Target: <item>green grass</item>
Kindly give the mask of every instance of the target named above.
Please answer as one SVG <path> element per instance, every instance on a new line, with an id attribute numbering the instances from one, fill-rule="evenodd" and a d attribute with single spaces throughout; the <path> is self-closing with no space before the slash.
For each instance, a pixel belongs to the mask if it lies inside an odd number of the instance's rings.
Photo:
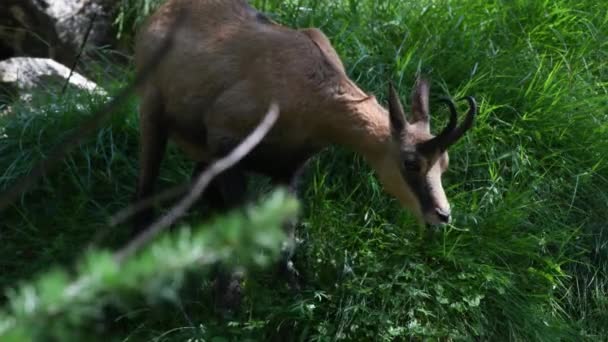
<path id="1" fill-rule="evenodd" d="M 195 281 L 180 292 L 181 305 L 156 306 L 142 301 L 110 316 L 104 326 L 111 338 L 177 340 L 218 337 L 260 340 L 286 338 L 301 340 L 475 340 L 604 340 L 608 338 L 608 98 L 608 6 L 599 1 L 498 1 L 283 1 L 257 0 L 252 3 L 284 24 L 296 27 L 319 26 L 332 40 L 351 76 L 365 89 L 384 99 L 387 80 L 393 79 L 405 97 L 418 71 L 432 76 L 434 127 L 444 124 L 447 114 L 433 99 L 440 95 L 475 95 L 482 108 L 473 130 L 450 151 L 451 166 L 443 181 L 455 212 L 454 224 L 421 237 L 412 217 L 383 193 L 372 172 L 360 158 L 338 148 L 323 153 L 313 162 L 303 187 L 302 243 L 296 263 L 309 282 L 301 292 L 293 294 L 268 271 L 252 273 L 246 284 L 247 297 L 242 314 L 225 323 L 209 312 L 207 282 Z M 103 129 L 76 149 L 55 173 L 49 175 L 17 204 L 1 214 L 0 287 L 7 288 L 55 264 L 70 265 L 91 246 L 118 247 L 126 242 L 126 226 L 108 228 L 107 216 L 126 205 L 134 192 L 137 144 L 136 103 L 134 99 L 122 108 Z M 0 119 L 0 126 L 7 137 L 0 140 L 0 188 L 6 187 L 87 116 L 102 100 L 74 93 L 62 98 L 41 94 L 36 96 L 33 108 L 19 107 L 15 116 Z M 176 184 L 189 177 L 191 165 L 174 148 L 164 166 L 160 188 Z"/>

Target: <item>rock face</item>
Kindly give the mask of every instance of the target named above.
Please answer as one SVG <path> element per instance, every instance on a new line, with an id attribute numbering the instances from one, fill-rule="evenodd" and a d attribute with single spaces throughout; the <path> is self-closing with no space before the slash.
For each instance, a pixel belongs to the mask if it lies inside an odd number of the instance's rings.
<path id="1" fill-rule="evenodd" d="M 30 90 L 36 87 L 47 87 L 53 84 L 58 85 L 62 85 L 68 77 L 70 73 L 70 69 L 51 59 L 41 58 L 16 57 L 0 62 L 0 88 L 12 95 L 18 93 L 26 93 Z M 73 73 L 69 80 L 69 84 L 76 87 L 101 94 L 107 94 L 104 90 L 99 87 L 95 83 L 76 73 Z"/>
<path id="2" fill-rule="evenodd" d="M 52 58 L 65 65 L 72 65 L 89 28 L 91 21 L 95 18 L 87 43 L 88 47 L 102 46 L 111 42 L 113 38 L 111 30 L 111 10 L 115 1 L 109 0 L 0 0 L 0 60 L 17 56 L 24 56 Z"/>

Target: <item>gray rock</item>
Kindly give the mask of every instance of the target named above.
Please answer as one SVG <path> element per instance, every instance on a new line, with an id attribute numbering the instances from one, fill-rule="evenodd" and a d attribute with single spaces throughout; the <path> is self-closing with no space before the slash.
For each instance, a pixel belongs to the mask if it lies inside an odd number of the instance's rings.
<path id="1" fill-rule="evenodd" d="M 1 0 L 0 5 L 0 59 L 16 56 L 47 57 L 52 58 L 66 65 L 72 65 L 94 17 L 95 19 L 87 43 L 87 48 L 97 47 L 110 43 L 113 39 L 111 17 L 110 13 L 113 6 L 112 1 L 106 0 Z"/>
<path id="2" fill-rule="evenodd" d="M 13 92 L 17 92 L 21 97 L 26 96 L 33 88 L 42 87 L 47 87 L 52 84 L 57 85 L 57 90 L 64 84 L 70 73 L 70 69 L 53 60 L 44 58 L 16 57 L 0 62 L 0 88 L 9 89 Z M 89 80 L 77 73 L 73 73 L 69 80 L 69 85 L 105 96 L 106 92 L 95 83 Z"/>

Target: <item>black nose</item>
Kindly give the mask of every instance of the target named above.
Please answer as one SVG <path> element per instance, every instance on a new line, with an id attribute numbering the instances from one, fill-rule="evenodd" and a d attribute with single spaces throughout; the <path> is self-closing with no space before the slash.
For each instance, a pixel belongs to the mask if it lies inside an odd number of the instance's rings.
<path id="1" fill-rule="evenodd" d="M 435 211 L 437 216 L 443 224 L 444 223 L 449 223 L 451 218 L 451 215 L 449 210 L 445 210 L 440 208 L 435 208 Z"/>

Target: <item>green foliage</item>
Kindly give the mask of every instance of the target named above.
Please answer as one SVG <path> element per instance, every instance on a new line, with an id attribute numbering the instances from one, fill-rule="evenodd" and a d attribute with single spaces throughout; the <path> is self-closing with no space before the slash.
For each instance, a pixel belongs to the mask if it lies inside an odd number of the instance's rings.
<path id="1" fill-rule="evenodd" d="M 236 213 L 219 219 L 204 227 L 182 228 L 179 232 L 167 235 L 148 246 L 136 256 L 120 264 L 109 252 L 92 251 L 88 253 L 79 264 L 76 276 L 72 277 L 65 271 L 58 269 L 43 273 L 34 283 L 28 283 L 8 292 L 10 312 L 0 312 L 0 339 L 5 341 L 42 340 L 76 340 L 93 334 L 87 332 L 85 322 L 103 317 L 103 312 L 109 305 L 123 303 L 135 295 L 143 296 L 147 302 L 177 301 L 179 289 L 187 272 L 208 270 L 215 263 L 265 266 L 277 258 L 284 235 L 280 229 L 282 222 L 296 213 L 297 203 L 283 192 L 276 192 L 259 206 L 248 208 L 246 213 Z"/>
<path id="2" fill-rule="evenodd" d="M 251 3 L 285 25 L 297 27 L 318 26 L 331 38 L 350 74 L 364 89 L 384 99 L 387 80 L 392 78 L 405 95 L 418 71 L 432 77 L 433 128 L 442 127 L 448 114 L 435 100 L 439 95 L 475 95 L 482 106 L 473 130 L 450 150 L 450 168 L 443 180 L 456 217 L 450 226 L 420 234 L 412 217 L 386 196 L 370 170 L 360 158 L 340 149 L 328 151 L 316 158 L 304 184 L 301 239 L 296 265 L 308 281 L 303 290 L 294 296 L 269 271 L 251 272 L 246 284 L 246 301 L 243 312 L 226 322 L 206 310 L 208 283 L 186 286 L 176 297 L 184 301 L 163 311 L 155 304 L 138 302 L 102 316 L 120 320 L 119 328 L 103 326 L 100 331 L 113 337 L 163 340 L 184 339 L 385 340 L 605 340 L 608 336 L 608 210 L 608 112 L 608 11 L 605 2 L 588 0 L 526 1 L 374 1 L 256 0 Z M 105 219 L 129 201 L 135 177 L 137 141 L 135 103 L 131 101 L 97 134 L 71 154 L 57 174 L 50 175 L 3 216 L 0 285 L 6 287 L 54 264 L 70 265 L 86 244 L 114 248 L 124 243 L 126 227 L 106 228 Z M 65 135 L 98 100 L 75 95 L 67 100 L 39 96 L 33 110 L 17 109 L 15 117 L 1 119 L 0 164 L 0 189 L 11 183 Z M 160 189 L 188 179 L 191 166 L 173 148 L 164 165 Z M 122 27 L 127 31 L 142 18 L 144 1 L 122 2 L 132 19 Z M 201 216 L 194 211 L 186 220 L 194 225 Z"/>
<path id="3" fill-rule="evenodd" d="M 114 22 L 117 29 L 118 37 L 120 38 L 126 35 L 127 37 L 132 38 L 136 27 L 142 24 L 144 18 L 153 13 L 154 9 L 160 5 L 165 0 L 121 0 L 118 9 L 118 13 Z"/>

